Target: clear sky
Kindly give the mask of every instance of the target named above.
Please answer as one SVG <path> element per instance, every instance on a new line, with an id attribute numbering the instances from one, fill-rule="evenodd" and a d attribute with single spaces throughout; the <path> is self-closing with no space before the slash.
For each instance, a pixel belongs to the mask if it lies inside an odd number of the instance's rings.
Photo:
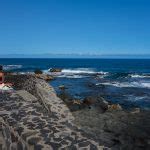
<path id="1" fill-rule="evenodd" d="M 51 53 L 64 54 L 68 53 L 91 54 L 150 54 L 150 0 L 0 0 L 0 54 L 30 54 Z"/>

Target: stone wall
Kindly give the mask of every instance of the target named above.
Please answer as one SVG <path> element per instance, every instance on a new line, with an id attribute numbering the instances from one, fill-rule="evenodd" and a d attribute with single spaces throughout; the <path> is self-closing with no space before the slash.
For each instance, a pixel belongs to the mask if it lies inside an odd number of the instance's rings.
<path id="1" fill-rule="evenodd" d="M 71 113 L 69 109 L 62 100 L 57 97 L 55 92 L 53 88 L 47 83 L 43 80 L 35 78 L 34 76 L 24 75 L 14 75 L 10 76 L 6 76 L 5 82 L 9 82 L 13 83 L 13 86 L 15 90 L 12 94 L 6 93 L 0 95 L 0 102 L 1 106 L 0 113 L 0 117 L 2 117 L 2 121 L 0 120 L 2 125 L 0 139 L 1 143 L 0 147 L 5 147 L 1 150 L 10 149 L 14 150 L 29 149 L 29 150 L 36 149 L 42 150 L 69 149 L 67 150 L 74 149 L 86 149 L 103 150 L 104 146 L 100 143 L 84 132 L 73 123 L 74 118 Z"/>
<path id="2" fill-rule="evenodd" d="M 33 95 L 38 98 L 39 101 L 49 113 L 53 113 L 57 114 L 57 115 L 59 119 L 64 121 L 65 120 L 71 123 L 74 118 L 68 107 L 66 105 L 61 99 L 57 97 L 55 92 L 52 86 L 51 87 L 48 83 L 41 79 L 37 79 L 34 75 L 15 75 L 11 76 L 7 76 L 5 80 L 7 81 L 5 82 L 9 82 L 13 83 L 14 87 L 16 90 L 23 89 L 27 91 Z"/>

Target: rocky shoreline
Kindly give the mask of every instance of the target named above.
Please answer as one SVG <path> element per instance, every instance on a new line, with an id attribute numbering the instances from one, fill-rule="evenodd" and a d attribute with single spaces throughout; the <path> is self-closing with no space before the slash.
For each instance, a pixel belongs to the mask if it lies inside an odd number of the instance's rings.
<path id="1" fill-rule="evenodd" d="M 99 142 L 95 140 L 90 137 L 76 125 L 73 122 L 74 118 L 69 109 L 61 99 L 57 97 L 52 87 L 47 84 L 44 80 L 38 79 L 34 76 L 30 75 L 12 75 L 6 76 L 5 81 L 13 83 L 14 92 L 9 93 L 5 92 L 0 95 L 0 101 L 1 105 L 0 114 L 1 122 L 0 135 L 1 133 L 0 139 L 1 137 L 0 143 L 1 149 L 15 149 L 19 150 L 24 149 L 24 150 L 29 149 L 36 149 L 34 150 L 45 149 L 49 150 L 52 149 L 69 149 L 67 150 L 74 149 L 102 149 L 105 147 L 99 144 Z"/>
<path id="2" fill-rule="evenodd" d="M 0 111 L 0 121 L 1 125 L 0 132 L 0 149 L 19 149 L 17 150 L 25 149 L 65 149 L 69 150 L 80 149 L 88 149 L 95 150 L 112 149 L 117 150 L 119 149 L 146 150 L 150 149 L 150 111 L 141 111 L 138 109 L 130 111 L 126 111 L 115 105 L 108 105 L 102 98 L 93 103 L 90 99 L 86 100 L 82 105 L 82 109 L 70 112 L 72 106 L 66 102 L 57 97 L 53 87 L 52 87 L 42 79 L 34 75 L 7 75 L 4 81 L 13 83 L 14 92 L 10 93 L 6 92 L 0 95 L 0 102 L 1 106 Z M 79 101 L 74 101 L 74 105 L 81 105 Z"/>

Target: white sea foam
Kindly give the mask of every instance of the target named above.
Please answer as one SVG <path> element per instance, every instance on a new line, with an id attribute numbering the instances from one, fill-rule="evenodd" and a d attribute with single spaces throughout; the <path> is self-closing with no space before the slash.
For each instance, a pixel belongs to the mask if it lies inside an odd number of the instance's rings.
<path id="1" fill-rule="evenodd" d="M 87 68 L 79 68 L 75 69 L 61 69 L 63 70 L 59 73 L 54 74 L 58 77 L 73 78 L 82 78 L 87 77 L 88 74 L 92 74 L 96 73 L 92 70 Z"/>
<path id="2" fill-rule="evenodd" d="M 79 75 L 70 75 L 62 74 L 64 75 L 60 75 L 56 77 L 65 78 L 71 78 L 69 79 L 73 78 L 71 79 L 76 78 L 83 78 L 87 76 Z"/>
<path id="3" fill-rule="evenodd" d="M 130 75 L 132 78 L 150 78 L 150 75 L 143 75 L 134 74 Z"/>
<path id="4" fill-rule="evenodd" d="M 125 100 L 130 101 L 136 101 L 134 102 L 138 101 L 142 101 L 150 98 L 146 95 L 141 96 L 133 95 L 123 95 L 127 97 L 127 99 Z"/>
<path id="5" fill-rule="evenodd" d="M 137 82 L 133 81 L 135 82 L 111 82 L 107 83 L 109 82 L 102 83 L 98 83 L 96 84 L 97 86 L 100 85 L 105 85 L 118 87 L 122 88 L 126 87 L 130 87 L 145 88 L 150 88 L 150 82 Z"/>
<path id="6" fill-rule="evenodd" d="M 9 70 L 18 69 L 22 68 L 22 65 L 5 65 L 3 66 L 4 70 Z"/>
<path id="7" fill-rule="evenodd" d="M 77 68 L 75 69 L 64 69 L 63 68 L 62 73 L 64 73 L 67 74 L 65 73 L 70 74 L 90 74 L 97 73 L 91 69 L 87 68 Z"/>
<path id="8" fill-rule="evenodd" d="M 62 69 L 62 73 L 69 74 L 104 74 L 102 75 L 107 74 L 107 72 L 103 72 L 103 71 L 98 72 L 93 69 L 89 68 L 78 68 L 74 69 Z"/>
<path id="9" fill-rule="evenodd" d="M 144 82 L 140 84 L 144 87 L 150 88 L 150 82 L 148 83 L 149 82 Z"/>
<path id="10" fill-rule="evenodd" d="M 61 72 L 49 72 L 49 71 L 51 68 L 47 70 L 44 70 L 42 71 L 48 74 L 58 77 L 74 78 L 82 78 L 87 77 L 91 75 L 100 75 L 102 76 L 107 74 L 107 72 L 103 72 L 103 71 L 98 72 L 91 68 L 82 68 L 68 69 L 62 69 Z"/>
<path id="11" fill-rule="evenodd" d="M 108 74 L 101 74 L 96 76 L 98 77 L 96 78 L 102 79 L 110 75 Z"/>

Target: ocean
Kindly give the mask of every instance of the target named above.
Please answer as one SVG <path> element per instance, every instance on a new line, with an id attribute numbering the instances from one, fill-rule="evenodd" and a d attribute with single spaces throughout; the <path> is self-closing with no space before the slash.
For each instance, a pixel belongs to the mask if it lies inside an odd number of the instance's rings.
<path id="1" fill-rule="evenodd" d="M 64 85 L 66 88 L 65 92 L 72 96 L 73 98 L 78 99 L 83 99 L 88 96 L 100 96 L 104 97 L 108 101 L 114 103 L 119 103 L 123 107 L 129 109 L 135 107 L 139 107 L 142 109 L 150 109 L 150 59 L 26 59 L 0 59 L 0 64 L 4 65 L 4 70 L 23 73 L 28 72 L 32 72 L 36 69 L 40 69 L 44 72 L 50 74 L 49 69 L 52 68 L 58 68 L 62 69 L 62 73 L 52 74 L 55 76 L 55 80 L 49 82 L 55 89 L 58 94 L 59 94 L 63 91 L 59 89 L 59 85 Z"/>

